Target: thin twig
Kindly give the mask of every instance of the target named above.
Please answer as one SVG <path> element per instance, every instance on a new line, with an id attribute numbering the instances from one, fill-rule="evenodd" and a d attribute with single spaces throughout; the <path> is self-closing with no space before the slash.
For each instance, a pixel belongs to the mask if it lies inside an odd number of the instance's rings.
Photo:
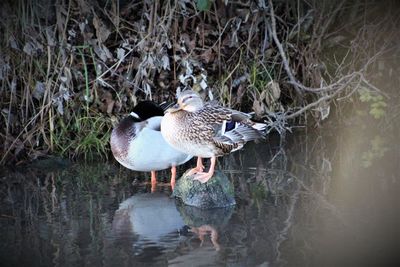
<path id="1" fill-rule="evenodd" d="M 303 94 L 299 87 L 297 85 L 298 83 L 292 73 L 285 53 L 283 47 L 278 38 L 276 30 L 276 22 L 274 10 L 272 2 L 272 0 L 269 0 L 270 14 L 271 18 L 272 34 L 274 41 L 276 45 L 277 46 L 282 59 L 283 64 L 286 72 L 290 80 L 293 85 L 296 92 L 299 96 L 302 96 Z"/>

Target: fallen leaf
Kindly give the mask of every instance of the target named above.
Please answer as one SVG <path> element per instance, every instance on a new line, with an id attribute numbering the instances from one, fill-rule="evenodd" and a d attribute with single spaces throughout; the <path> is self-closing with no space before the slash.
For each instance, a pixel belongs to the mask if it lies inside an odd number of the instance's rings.
<path id="1" fill-rule="evenodd" d="M 161 59 L 162 63 L 162 69 L 166 70 L 170 70 L 170 64 L 169 57 L 167 55 L 163 55 Z"/>
<path id="2" fill-rule="evenodd" d="M 34 98 L 38 99 L 36 100 L 41 100 L 44 94 L 46 88 L 44 83 L 39 81 L 37 82 L 36 83 L 35 88 L 32 94 Z"/>
<path id="3" fill-rule="evenodd" d="M 208 49 L 201 54 L 200 57 L 205 63 L 208 63 L 213 61 L 215 57 L 215 52 L 214 54 L 211 48 Z"/>
<path id="4" fill-rule="evenodd" d="M 26 43 L 23 48 L 23 51 L 30 56 L 34 55 L 35 51 L 35 49 L 34 44 L 30 41 Z"/>
<path id="5" fill-rule="evenodd" d="M 124 61 L 125 53 L 125 49 L 121 48 L 117 48 L 117 58 L 121 61 L 123 62 Z"/>
<path id="6" fill-rule="evenodd" d="M 207 88 L 208 86 L 205 80 L 201 80 L 200 85 L 200 86 L 203 90 Z"/>
<path id="7" fill-rule="evenodd" d="M 93 26 L 95 27 L 96 31 L 96 35 L 98 40 L 100 44 L 103 44 L 108 38 L 111 33 L 111 32 L 107 27 L 103 21 L 97 16 L 95 15 L 93 19 Z"/>
<path id="8" fill-rule="evenodd" d="M 270 92 L 273 97 L 273 98 L 275 101 L 279 99 L 281 92 L 279 84 L 275 81 L 271 81 L 266 85 L 266 89 Z"/>
<path id="9" fill-rule="evenodd" d="M 5 79 L 4 78 L 8 75 L 8 74 L 11 69 L 10 65 L 7 63 L 6 62 L 0 54 L 0 81 Z"/>
<path id="10" fill-rule="evenodd" d="M 94 51 L 99 58 L 104 62 L 105 62 L 109 59 L 113 59 L 113 57 L 111 53 L 107 47 L 102 44 L 98 45 L 94 39 L 93 39 L 89 41 L 92 44 L 93 48 Z"/>
<path id="11" fill-rule="evenodd" d="M 104 90 L 103 95 L 102 93 L 101 99 L 102 105 L 100 106 L 100 110 L 105 113 L 110 114 L 112 113 L 115 103 L 115 102 L 113 99 L 112 94 L 108 91 Z"/>
<path id="12" fill-rule="evenodd" d="M 261 117 L 264 113 L 264 104 L 256 99 L 255 99 L 253 103 L 253 110 L 257 116 Z"/>
<path id="13" fill-rule="evenodd" d="M 53 29 L 52 31 L 52 27 L 46 27 L 45 33 L 46 32 L 47 45 L 51 46 L 55 46 L 56 44 L 55 33 Z"/>
<path id="14" fill-rule="evenodd" d="M 15 38 L 13 35 L 10 35 L 9 40 L 10 47 L 14 49 L 19 50 L 19 47 Z"/>

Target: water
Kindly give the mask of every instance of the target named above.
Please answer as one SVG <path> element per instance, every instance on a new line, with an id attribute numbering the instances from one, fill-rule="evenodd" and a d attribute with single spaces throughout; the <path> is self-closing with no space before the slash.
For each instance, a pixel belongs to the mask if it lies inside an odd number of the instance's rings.
<path id="1" fill-rule="evenodd" d="M 62 162 L 46 162 L 26 167 L 19 166 L 0 172 L 0 237 L 0 266 L 343 266 L 378 266 L 395 265 L 398 261 L 400 211 L 398 202 L 400 190 L 399 169 L 399 149 L 395 134 L 381 135 L 382 131 L 365 129 L 368 123 L 356 119 L 339 125 L 327 125 L 321 130 L 302 130 L 287 136 L 284 141 L 272 135 L 266 143 L 248 144 L 245 149 L 220 159 L 218 168 L 223 170 L 234 183 L 237 205 L 231 208 L 206 211 L 184 206 L 170 197 L 169 172 L 159 172 L 160 182 L 152 194 L 148 174 L 130 172 L 113 164 L 66 164 Z M 180 174 L 195 162 L 180 167 Z"/>

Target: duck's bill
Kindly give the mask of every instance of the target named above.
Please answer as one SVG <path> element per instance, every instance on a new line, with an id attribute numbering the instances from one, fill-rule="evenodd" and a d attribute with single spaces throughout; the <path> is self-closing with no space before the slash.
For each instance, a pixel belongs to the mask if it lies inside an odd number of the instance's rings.
<path id="1" fill-rule="evenodd" d="M 176 104 L 168 108 L 165 112 L 166 113 L 171 113 L 181 110 L 181 108 L 179 104 Z"/>

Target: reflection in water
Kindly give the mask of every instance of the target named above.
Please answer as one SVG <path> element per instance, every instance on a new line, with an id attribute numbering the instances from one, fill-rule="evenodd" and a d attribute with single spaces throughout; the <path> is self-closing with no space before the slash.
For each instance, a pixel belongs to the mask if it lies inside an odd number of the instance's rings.
<path id="1" fill-rule="evenodd" d="M 211 239 L 211 241 L 216 251 L 219 251 L 221 248 L 219 243 L 218 242 L 218 233 L 216 229 L 213 226 L 209 225 L 201 225 L 203 226 L 195 227 L 190 227 L 190 231 L 196 234 L 200 240 L 201 242 L 200 246 L 204 246 L 203 245 L 205 238 L 205 236 L 209 234 Z"/>
<path id="2" fill-rule="evenodd" d="M 175 200 L 164 194 L 156 194 L 140 194 L 132 196 L 121 203 L 113 218 L 112 228 L 116 235 L 116 238 L 132 233 L 138 237 L 134 244 L 136 248 L 142 247 L 151 244 L 155 244 L 163 248 L 174 248 L 179 240 L 178 236 L 179 230 L 185 226 L 184 222 L 177 209 L 176 210 Z M 175 235 L 175 239 L 171 238 Z"/>
<path id="3" fill-rule="evenodd" d="M 194 241 L 193 237 L 198 238 L 201 242 L 199 246 L 192 246 L 190 249 L 186 248 L 186 257 L 191 257 L 198 254 L 200 249 L 202 254 L 209 260 L 208 253 L 210 257 L 215 257 L 215 252 L 220 250 L 220 245 L 218 242 L 218 229 L 228 222 L 233 210 L 232 208 L 222 209 L 203 210 L 192 207 L 181 205 L 177 209 L 176 200 L 164 194 L 159 193 L 145 194 L 137 194 L 123 201 L 120 205 L 113 218 L 111 236 L 115 244 L 122 240 L 126 240 L 126 237 L 131 236 L 132 248 L 135 255 L 141 258 L 148 258 L 153 257 L 160 251 L 164 254 L 172 254 L 176 251 L 185 247 L 185 243 L 191 243 Z M 210 250 L 204 242 L 207 235 L 210 235 L 210 239 L 215 251 Z M 171 264 L 178 262 L 172 260 Z"/>
<path id="4" fill-rule="evenodd" d="M 280 140 L 270 137 L 267 143 L 250 144 L 244 149 L 221 159 L 218 168 L 223 170 L 235 184 L 235 194 L 237 205 L 231 209 L 201 210 L 183 205 L 170 198 L 170 187 L 157 187 L 158 192 L 151 194 L 151 188 L 143 184 L 144 176 L 108 165 L 68 165 L 51 170 L 46 167 L 35 166 L 0 171 L 0 261 L 2 266 L 143 266 L 227 266 L 294 266 L 386 265 L 398 259 L 400 210 L 398 206 L 398 196 L 400 192 L 399 169 L 399 146 L 389 135 L 380 137 L 381 142 L 377 142 L 376 132 L 367 132 L 361 127 L 356 127 L 305 135 L 294 134 L 282 146 Z M 376 155 L 378 145 L 385 147 L 384 152 L 374 157 L 361 157 L 371 149 Z"/>

